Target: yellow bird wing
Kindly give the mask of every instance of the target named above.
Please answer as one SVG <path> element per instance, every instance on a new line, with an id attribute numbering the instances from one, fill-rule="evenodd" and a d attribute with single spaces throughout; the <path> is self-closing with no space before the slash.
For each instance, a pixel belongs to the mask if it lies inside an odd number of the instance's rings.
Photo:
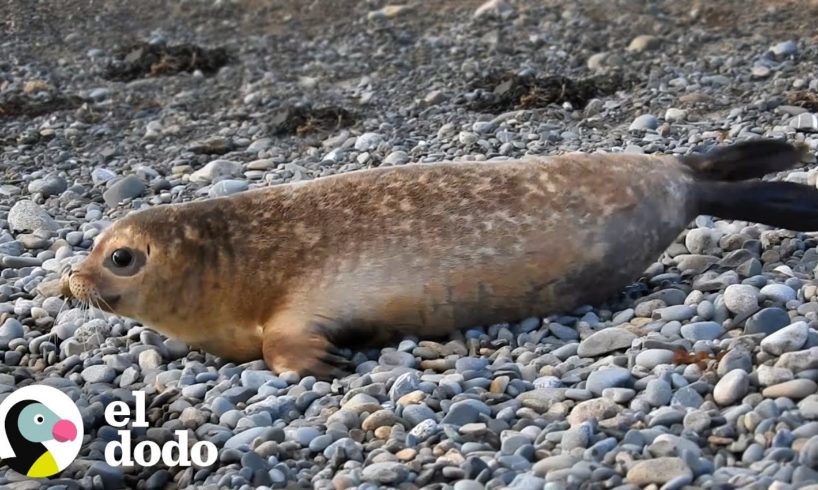
<path id="1" fill-rule="evenodd" d="M 41 478 L 53 476 L 60 471 L 56 461 L 50 452 L 51 451 L 46 451 L 36 460 L 27 473 L 27 476 L 35 478 Z"/>

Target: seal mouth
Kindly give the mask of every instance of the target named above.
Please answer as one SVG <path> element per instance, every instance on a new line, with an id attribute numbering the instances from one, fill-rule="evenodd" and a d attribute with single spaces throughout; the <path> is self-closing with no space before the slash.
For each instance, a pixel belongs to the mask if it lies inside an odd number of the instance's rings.
<path id="1" fill-rule="evenodd" d="M 107 296 L 99 295 L 96 302 L 98 307 L 109 312 L 114 312 L 115 309 L 121 298 L 121 295 L 113 295 Z"/>

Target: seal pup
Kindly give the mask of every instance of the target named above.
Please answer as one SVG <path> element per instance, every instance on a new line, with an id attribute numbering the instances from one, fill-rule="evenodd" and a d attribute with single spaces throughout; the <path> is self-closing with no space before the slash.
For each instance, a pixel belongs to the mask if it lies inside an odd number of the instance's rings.
<path id="1" fill-rule="evenodd" d="M 818 230 L 818 189 L 794 183 L 748 180 L 792 167 L 801 160 L 800 150 L 783 142 L 763 139 L 722 148 L 703 156 L 658 156 L 619 154 L 572 154 L 507 161 L 422 164 L 366 170 L 250 191 L 228 197 L 153 208 L 127 215 L 101 234 L 89 256 L 63 278 L 64 293 L 118 315 L 127 316 L 218 356 L 239 362 L 263 358 L 271 370 L 336 376 L 338 357 L 331 354 L 332 344 L 363 339 L 380 342 L 395 335 L 440 336 L 456 329 L 547 315 L 607 300 L 640 275 L 699 213 L 756 222 L 794 230 Z"/>

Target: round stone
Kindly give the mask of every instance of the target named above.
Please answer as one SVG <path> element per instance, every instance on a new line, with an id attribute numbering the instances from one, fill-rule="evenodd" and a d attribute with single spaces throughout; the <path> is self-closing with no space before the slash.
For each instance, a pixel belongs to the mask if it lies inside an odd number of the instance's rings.
<path id="1" fill-rule="evenodd" d="M 12 207 L 8 214 L 7 220 L 9 227 L 12 231 L 32 231 L 40 229 L 52 231 L 55 231 L 60 227 L 53 218 L 35 202 L 28 200 L 18 200 Z"/>
<path id="2" fill-rule="evenodd" d="M 629 127 L 629 131 L 641 131 L 654 130 L 658 128 L 659 124 L 658 120 L 655 116 L 648 114 L 644 114 L 646 115 L 641 115 L 634 119 L 634 120 Z"/>
<path id="3" fill-rule="evenodd" d="M 593 357 L 613 351 L 626 349 L 631 346 L 632 341 L 636 339 L 636 335 L 623 328 L 613 327 L 601 329 L 580 342 L 577 353 L 581 357 Z"/>
<path id="4" fill-rule="evenodd" d="M 604 389 L 614 387 L 626 387 L 631 381 L 631 374 L 627 369 L 619 367 L 610 367 L 608 368 L 602 368 L 592 372 L 588 377 L 586 381 L 586 389 L 597 395 L 601 395 Z"/>
<path id="5" fill-rule="evenodd" d="M 113 183 L 103 194 L 103 199 L 108 207 L 114 207 L 123 201 L 140 196 L 145 192 L 146 187 L 143 181 L 135 175 L 128 175 Z"/>
<path id="6" fill-rule="evenodd" d="M 803 321 L 799 321 L 781 329 L 764 338 L 761 342 L 761 348 L 768 353 L 779 356 L 784 353 L 800 350 L 806 342 L 810 331 L 807 323 Z"/>
<path id="7" fill-rule="evenodd" d="M 719 323 L 712 321 L 708 321 L 704 322 L 695 322 L 682 326 L 681 331 L 681 335 L 686 339 L 693 341 L 705 341 L 714 340 L 720 337 L 725 331 L 724 327 Z"/>
<path id="8" fill-rule="evenodd" d="M 732 312 L 739 315 L 748 315 L 754 313 L 758 307 L 758 300 L 759 292 L 754 286 L 739 284 L 728 285 L 723 296 L 725 306 Z"/>
<path id="9" fill-rule="evenodd" d="M 746 335 L 760 334 L 769 335 L 790 324 L 790 318 L 786 310 L 778 307 L 769 307 L 759 311 L 747 320 L 744 330 Z"/>
<path id="10" fill-rule="evenodd" d="M 683 476 L 692 478 L 692 472 L 690 468 L 683 459 L 676 457 L 661 457 L 640 461 L 634 464 L 627 472 L 626 480 L 630 483 L 637 485 L 643 486 L 651 484 L 663 484 Z"/>
<path id="11" fill-rule="evenodd" d="M 809 379 L 795 379 L 770 386 L 761 391 L 763 396 L 769 398 L 777 398 L 782 397 L 789 398 L 793 400 L 799 400 L 815 393 L 818 391 L 818 384 Z"/>
<path id="12" fill-rule="evenodd" d="M 796 291 L 789 287 L 783 284 L 767 284 L 760 291 L 761 295 L 768 299 L 782 304 L 796 299 Z"/>
<path id="13" fill-rule="evenodd" d="M 749 384 L 750 380 L 748 375 L 743 369 L 736 369 L 729 372 L 720 379 L 714 388 L 713 393 L 713 397 L 716 402 L 722 406 L 731 405 L 746 395 L 749 388 Z"/>
<path id="14" fill-rule="evenodd" d="M 639 35 L 632 39 L 627 48 L 628 51 L 635 52 L 640 52 L 654 50 L 661 46 L 661 39 L 652 35 Z"/>

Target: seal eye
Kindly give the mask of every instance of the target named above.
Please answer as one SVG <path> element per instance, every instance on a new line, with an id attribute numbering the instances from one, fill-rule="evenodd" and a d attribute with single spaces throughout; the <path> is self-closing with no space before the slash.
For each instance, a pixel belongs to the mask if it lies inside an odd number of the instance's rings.
<path id="1" fill-rule="evenodd" d="M 38 425 L 39 425 L 43 424 L 45 420 L 44 416 L 40 414 L 36 414 L 34 417 L 34 423 Z"/>
<path id="2" fill-rule="evenodd" d="M 111 260 L 114 265 L 121 268 L 128 267 L 132 263 L 134 258 L 132 253 L 126 249 L 115 249 L 111 255 Z"/>

